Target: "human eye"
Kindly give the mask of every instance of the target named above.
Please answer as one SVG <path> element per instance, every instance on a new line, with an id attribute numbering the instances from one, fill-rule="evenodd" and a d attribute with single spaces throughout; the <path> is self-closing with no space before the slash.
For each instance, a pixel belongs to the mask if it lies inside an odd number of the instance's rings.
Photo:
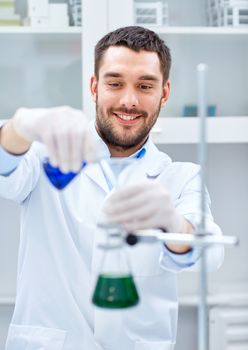
<path id="1" fill-rule="evenodd" d="M 146 84 L 139 84 L 139 88 L 142 90 L 147 91 L 153 88 L 151 87 L 153 86 Z"/>
<path id="2" fill-rule="evenodd" d="M 121 87 L 121 83 L 117 82 L 107 82 L 107 85 L 111 88 L 115 89 Z"/>

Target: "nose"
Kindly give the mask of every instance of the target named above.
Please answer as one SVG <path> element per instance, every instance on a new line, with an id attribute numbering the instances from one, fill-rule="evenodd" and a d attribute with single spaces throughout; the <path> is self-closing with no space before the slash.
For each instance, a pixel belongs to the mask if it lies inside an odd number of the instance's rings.
<path id="1" fill-rule="evenodd" d="M 126 88 L 126 89 L 122 91 L 122 95 L 120 99 L 120 103 L 122 107 L 124 107 L 128 109 L 130 109 L 138 106 L 139 100 L 138 102 L 138 97 L 136 91 L 135 92 L 133 88 Z"/>

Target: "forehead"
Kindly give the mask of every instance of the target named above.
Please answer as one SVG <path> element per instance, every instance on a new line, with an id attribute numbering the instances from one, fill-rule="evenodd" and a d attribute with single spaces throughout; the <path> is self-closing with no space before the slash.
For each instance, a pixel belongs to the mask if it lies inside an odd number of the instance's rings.
<path id="1" fill-rule="evenodd" d="M 141 50 L 138 52 L 122 46 L 112 46 L 107 49 L 104 55 L 100 66 L 99 73 L 100 77 L 104 75 L 107 71 L 116 72 L 124 75 L 129 74 L 133 76 L 140 76 L 148 74 L 152 74 L 156 75 L 162 79 L 162 74 L 160 66 L 160 61 L 157 53 Z"/>

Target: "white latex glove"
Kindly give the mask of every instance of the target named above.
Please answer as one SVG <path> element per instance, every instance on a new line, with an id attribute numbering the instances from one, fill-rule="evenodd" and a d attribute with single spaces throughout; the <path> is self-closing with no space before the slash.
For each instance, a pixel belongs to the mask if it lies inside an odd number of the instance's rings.
<path id="1" fill-rule="evenodd" d="M 178 233 L 183 232 L 185 220 L 183 216 L 177 212 L 177 211 L 173 206 L 170 196 L 166 189 L 160 183 L 153 181 L 148 181 L 137 184 L 125 186 L 125 188 L 119 189 L 110 196 L 103 209 L 108 221 L 120 223 L 130 232 L 141 229 L 153 229 L 160 228 L 170 232 Z"/>
<path id="2" fill-rule="evenodd" d="M 13 126 L 17 133 L 28 141 L 38 141 L 47 146 L 49 159 L 52 165 L 57 166 L 64 172 L 73 171 L 77 172 L 81 168 L 82 160 L 92 161 L 95 155 L 95 149 L 93 141 L 90 137 L 88 131 L 88 126 L 89 122 L 85 115 L 80 111 L 66 106 L 61 107 L 36 109 L 30 109 L 22 108 L 17 111 L 13 118 Z"/>

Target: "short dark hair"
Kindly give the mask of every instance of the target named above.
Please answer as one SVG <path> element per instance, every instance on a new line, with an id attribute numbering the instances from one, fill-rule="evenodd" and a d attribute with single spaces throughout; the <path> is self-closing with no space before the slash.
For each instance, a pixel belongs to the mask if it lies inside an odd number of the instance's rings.
<path id="1" fill-rule="evenodd" d="M 126 26 L 128 27 L 123 27 L 108 33 L 102 38 L 98 42 L 95 47 L 95 65 L 94 69 L 95 75 L 98 80 L 99 76 L 99 70 L 105 53 L 108 48 L 112 46 L 123 46 L 138 52 L 141 50 L 144 50 L 157 53 L 160 61 L 161 70 L 163 75 L 163 82 L 168 81 L 171 64 L 171 57 L 170 50 L 165 44 L 163 40 L 154 32 L 148 29 L 138 26 Z"/>

